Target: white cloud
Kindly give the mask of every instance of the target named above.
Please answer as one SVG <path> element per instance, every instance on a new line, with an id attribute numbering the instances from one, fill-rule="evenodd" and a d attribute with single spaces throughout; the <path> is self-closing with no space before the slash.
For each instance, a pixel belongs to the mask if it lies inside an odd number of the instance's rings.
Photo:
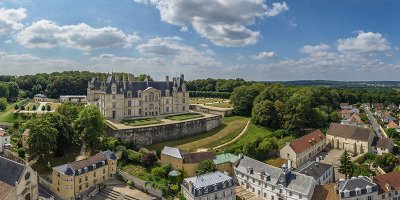
<path id="1" fill-rule="evenodd" d="M 270 17 L 275 16 L 281 13 L 282 12 L 289 10 L 289 8 L 286 3 L 286 2 L 281 3 L 277 2 L 272 4 L 272 8 L 270 8 L 265 12 L 266 16 Z"/>
<path id="2" fill-rule="evenodd" d="M 348 38 L 344 39 L 339 39 L 338 42 L 338 48 L 337 46 L 338 51 L 346 53 L 372 53 L 385 52 L 391 50 L 390 45 L 388 41 L 379 33 L 368 32 L 358 31 L 357 33 L 357 37 Z"/>
<path id="3" fill-rule="evenodd" d="M 0 8 L 0 35 L 13 33 L 22 29 L 24 26 L 22 22 L 26 17 L 26 9 L 24 8 L 14 9 L 10 9 Z"/>
<path id="4" fill-rule="evenodd" d="M 233 1 L 229 0 L 147 0 L 134 0 L 135 2 L 155 5 L 160 12 L 161 20 L 168 23 L 182 27 L 192 25 L 195 31 L 215 44 L 221 46 L 244 46 L 257 43 L 260 34 L 259 31 L 252 30 L 247 27 L 253 24 L 257 18 L 270 17 L 275 16 L 284 11 L 288 10 L 286 3 L 273 3 L 272 8 L 268 7 L 263 0 L 237 0 Z"/>
<path id="5" fill-rule="evenodd" d="M 252 55 L 249 57 L 255 60 L 263 60 L 267 58 L 273 58 L 277 56 L 278 55 L 274 52 L 259 52 L 261 53 L 254 55 Z"/>
<path id="6" fill-rule="evenodd" d="M 188 27 L 186 26 L 182 26 L 180 30 L 182 32 L 187 32 L 188 31 Z"/>
<path id="7" fill-rule="evenodd" d="M 298 50 L 302 53 L 309 54 L 314 54 L 319 52 L 323 52 L 330 49 L 330 46 L 326 44 L 322 43 L 318 44 L 320 45 L 313 45 L 315 46 L 310 45 L 306 45 L 304 46 L 300 49 Z"/>
<path id="8" fill-rule="evenodd" d="M 59 46 L 87 51 L 102 48 L 106 48 L 117 45 L 121 45 L 127 48 L 131 48 L 132 44 L 138 41 L 141 38 L 135 34 L 126 34 L 122 31 L 114 27 L 94 28 L 84 23 L 82 23 L 75 25 L 59 26 L 54 22 L 46 20 L 41 20 L 33 23 L 17 34 L 16 39 L 22 46 L 29 48 L 51 48 Z"/>

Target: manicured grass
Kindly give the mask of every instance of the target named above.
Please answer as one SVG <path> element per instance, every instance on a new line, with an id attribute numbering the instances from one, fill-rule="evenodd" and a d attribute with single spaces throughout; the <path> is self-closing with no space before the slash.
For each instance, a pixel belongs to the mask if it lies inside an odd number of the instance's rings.
<path id="1" fill-rule="evenodd" d="M 13 113 L 14 111 L 14 107 L 16 103 L 12 103 L 7 106 L 6 110 L 5 110 L 1 112 L 0 113 L 0 122 L 14 123 L 13 122 L 17 117 L 18 119 L 18 114 L 14 115 Z"/>
<path id="2" fill-rule="evenodd" d="M 244 145 L 248 143 L 256 140 L 259 138 L 271 137 L 272 132 L 269 130 L 263 127 L 255 125 L 251 123 L 248 128 L 247 132 L 235 142 L 228 145 L 222 148 L 229 152 L 232 151 L 233 151 L 238 148 L 242 148 L 243 146 Z"/>
<path id="3" fill-rule="evenodd" d="M 193 119 L 203 117 L 203 115 L 199 113 L 185 113 L 187 114 L 182 114 L 170 116 L 169 116 L 165 118 L 171 120 L 175 121 L 179 121 Z"/>
<path id="4" fill-rule="evenodd" d="M 81 145 L 74 144 L 69 147 L 69 148 L 65 150 L 65 154 L 61 157 L 55 157 L 54 155 L 50 155 L 48 158 L 48 162 L 49 161 L 51 166 L 53 167 L 73 162 L 75 161 L 77 156 L 79 156 Z M 35 161 L 37 160 L 34 160 L 30 162 L 30 163 L 33 169 L 39 173 L 41 175 L 50 176 L 52 171 L 50 170 L 52 169 L 47 166 L 48 163 L 39 163 Z"/>
<path id="5" fill-rule="evenodd" d="M 222 119 L 223 124 L 216 128 L 212 130 L 202 134 L 194 136 L 176 140 L 169 141 L 153 145 L 148 147 L 149 149 L 153 150 L 157 149 L 161 149 L 165 146 L 177 147 L 182 149 L 186 151 L 194 151 L 200 148 L 211 148 L 219 145 L 229 141 L 234 138 L 242 131 L 246 124 L 249 118 L 237 116 L 230 117 L 226 117 Z"/>
<path id="6" fill-rule="evenodd" d="M 140 165 L 134 164 L 128 163 L 130 164 L 126 164 L 123 168 L 122 166 L 122 170 L 140 179 L 145 180 L 146 180 L 149 175 L 151 174 L 151 170 L 144 167 Z"/>
<path id="7" fill-rule="evenodd" d="M 32 102 L 30 102 L 26 107 L 25 105 L 25 110 L 28 111 L 29 110 L 30 111 L 34 111 L 38 109 L 39 109 L 40 104 Z M 33 109 L 34 106 L 36 106 L 36 109 Z"/>
<path id="8" fill-rule="evenodd" d="M 279 157 L 275 157 L 271 158 L 265 161 L 265 163 L 266 163 L 273 166 L 278 167 L 280 167 L 278 168 L 282 167 L 283 164 L 287 163 L 287 160 Z"/>
<path id="9" fill-rule="evenodd" d="M 217 103 L 221 102 L 221 104 L 224 100 L 225 99 L 217 98 L 190 98 L 189 103 L 192 104 L 197 104 L 212 103 Z"/>
<path id="10" fill-rule="evenodd" d="M 222 108 L 232 108 L 232 105 L 230 103 L 226 102 L 223 102 L 219 103 L 207 104 L 207 106 L 217 107 Z"/>
<path id="11" fill-rule="evenodd" d="M 158 124 L 162 123 L 162 121 L 158 119 L 154 118 L 146 118 L 142 119 L 133 119 L 123 120 L 122 123 L 129 126 L 141 126 L 154 124 Z"/>

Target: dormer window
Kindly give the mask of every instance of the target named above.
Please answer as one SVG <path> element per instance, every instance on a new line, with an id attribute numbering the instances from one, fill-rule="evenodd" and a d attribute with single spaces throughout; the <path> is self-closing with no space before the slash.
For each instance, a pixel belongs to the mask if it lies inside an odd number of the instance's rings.
<path id="1" fill-rule="evenodd" d="M 81 174 L 82 170 L 80 169 L 78 169 L 78 174 Z"/>
<path id="2" fill-rule="evenodd" d="M 350 193 L 350 191 L 346 190 L 344 192 L 344 197 L 349 197 Z"/>
<path id="3" fill-rule="evenodd" d="M 96 169 L 96 164 L 94 164 L 92 165 L 93 169 Z"/>
<path id="4" fill-rule="evenodd" d="M 127 92 L 127 97 L 130 98 L 132 98 L 132 92 L 130 91 Z"/>
<path id="5" fill-rule="evenodd" d="M 85 167 L 84 170 L 86 173 L 88 171 L 88 167 Z"/>
<path id="6" fill-rule="evenodd" d="M 102 165 L 104 166 L 105 165 L 105 161 L 102 161 Z"/>

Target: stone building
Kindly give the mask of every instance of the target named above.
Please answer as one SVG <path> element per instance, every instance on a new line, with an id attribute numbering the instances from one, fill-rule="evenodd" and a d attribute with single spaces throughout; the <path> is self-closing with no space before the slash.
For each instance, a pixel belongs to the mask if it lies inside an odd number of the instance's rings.
<path id="1" fill-rule="evenodd" d="M 280 157 L 292 161 L 294 169 L 296 168 L 307 162 L 307 161 L 320 152 L 326 147 L 325 136 L 322 132 L 318 129 L 293 141 L 289 143 L 284 147 L 280 150 Z"/>
<path id="2" fill-rule="evenodd" d="M 104 181 L 115 176 L 117 168 L 117 160 L 116 156 L 113 152 L 109 151 L 104 151 L 86 159 L 67 164 L 61 165 L 53 168 L 52 177 L 52 191 L 60 197 L 64 199 L 73 199 L 77 198 L 82 197 L 82 193 L 95 189 L 96 184 Z"/>
<path id="3" fill-rule="evenodd" d="M 38 186 L 38 176 L 36 172 L 28 165 L 21 164 L 16 162 L 0 156 L 0 199 L 9 200 L 35 200 L 39 199 Z"/>
<path id="4" fill-rule="evenodd" d="M 284 164 L 281 169 L 253 159 L 245 156 L 239 156 L 241 157 L 238 164 L 234 167 L 235 176 L 235 180 L 238 184 L 240 186 L 255 195 L 254 199 L 277 200 L 285 199 L 286 200 L 304 199 L 309 200 L 312 198 L 313 193 L 316 182 L 313 177 L 292 171 Z"/>
<path id="5" fill-rule="evenodd" d="M 343 179 L 339 180 L 337 188 L 337 191 L 341 200 L 375 200 L 377 196 L 377 193 L 378 189 L 377 184 L 371 181 L 368 177 L 364 177 L 360 176 L 361 177 L 353 177 L 350 179 L 345 180 Z"/>
<path id="6" fill-rule="evenodd" d="M 330 126 L 326 135 L 326 143 L 332 147 L 338 149 L 343 149 L 356 154 L 361 154 L 363 153 L 372 152 L 372 148 L 371 145 L 373 141 L 374 137 L 374 133 L 370 129 L 366 128 L 348 125 L 344 125 L 335 123 L 332 123 Z"/>
<path id="7" fill-rule="evenodd" d="M 224 153 L 219 155 L 218 156 L 217 154 L 213 160 L 213 162 L 216 166 L 219 171 L 225 173 L 226 173 L 230 176 L 233 176 L 234 172 L 233 171 L 234 166 L 235 166 L 239 159 L 239 157 L 233 154 L 229 153 Z"/>
<path id="8" fill-rule="evenodd" d="M 11 141 L 10 136 L 4 129 L 0 128 L 0 152 L 3 152 L 4 147 L 5 148 L 9 148 L 11 145 Z"/>
<path id="9" fill-rule="evenodd" d="M 379 137 L 374 137 L 374 139 L 371 145 L 373 153 L 377 154 L 378 155 L 382 155 L 386 153 L 390 153 L 392 152 L 394 147 L 394 143 L 392 139 L 391 138 Z"/>
<path id="10" fill-rule="evenodd" d="M 321 185 L 326 184 L 333 183 L 334 177 L 334 175 L 333 166 L 329 164 L 323 163 L 318 161 L 318 157 L 316 161 L 314 161 L 310 162 L 300 169 L 299 168 L 298 172 L 312 177 L 316 180 L 316 184 Z"/>
<path id="11" fill-rule="evenodd" d="M 97 105 L 106 119 L 115 120 L 121 120 L 126 118 L 149 117 L 189 112 L 189 92 L 186 87 L 186 84 L 183 73 L 179 77 L 174 77 L 172 81 L 170 81 L 168 76 L 166 77 L 166 81 L 154 81 L 148 77 L 143 81 L 134 81 L 133 75 L 128 75 L 128 80 L 124 74 L 122 81 L 118 75 L 109 76 L 106 80 L 101 81 L 95 78 L 94 78 L 88 83 L 87 96 L 88 104 Z"/>
<path id="12" fill-rule="evenodd" d="M 400 200 L 400 171 L 395 171 L 397 172 L 392 172 L 380 175 L 373 177 L 373 181 L 377 184 L 378 188 L 377 200 Z"/>
<path id="13" fill-rule="evenodd" d="M 216 172 L 212 172 L 197 176 L 186 178 L 183 181 L 181 189 L 182 195 L 188 200 L 201 200 L 205 199 L 210 200 L 236 200 L 235 184 L 232 178 L 218 171 Z"/>

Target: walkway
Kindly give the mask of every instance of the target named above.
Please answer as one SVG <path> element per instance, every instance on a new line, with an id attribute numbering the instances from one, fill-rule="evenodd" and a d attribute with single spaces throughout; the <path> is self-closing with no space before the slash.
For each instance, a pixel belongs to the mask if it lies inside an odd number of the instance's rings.
<path id="1" fill-rule="evenodd" d="M 219 149 L 236 141 L 243 135 L 245 134 L 247 130 L 250 123 L 250 120 L 249 120 L 246 125 L 244 129 L 243 129 L 241 133 L 232 140 L 230 141 L 215 147 L 212 148 L 214 149 Z"/>

